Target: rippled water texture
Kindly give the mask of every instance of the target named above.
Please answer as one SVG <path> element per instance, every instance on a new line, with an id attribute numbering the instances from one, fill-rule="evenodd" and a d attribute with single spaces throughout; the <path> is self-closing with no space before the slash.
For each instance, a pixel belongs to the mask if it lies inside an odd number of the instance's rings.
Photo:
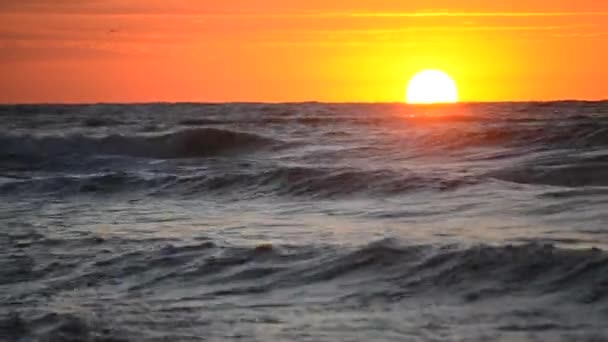
<path id="1" fill-rule="evenodd" d="M 421 107 L 394 104 L 177 104 L 53 106 L 0 106 L 0 341 L 204 341 L 209 340 L 290 341 L 608 341 L 608 103 L 597 102 L 467 104 Z"/>

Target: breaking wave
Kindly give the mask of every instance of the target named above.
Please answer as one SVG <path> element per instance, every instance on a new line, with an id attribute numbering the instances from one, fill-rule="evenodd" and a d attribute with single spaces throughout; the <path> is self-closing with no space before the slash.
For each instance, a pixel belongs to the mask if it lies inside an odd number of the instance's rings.
<path id="1" fill-rule="evenodd" d="M 527 148 L 526 152 L 560 148 L 588 148 L 608 146 L 608 124 L 590 123 L 576 123 L 572 124 L 553 126 L 516 126 L 512 127 L 506 126 L 489 127 L 477 125 L 466 127 L 443 129 L 439 127 L 431 129 L 425 134 L 420 137 L 420 144 L 428 147 L 434 147 L 454 150 L 470 147 L 494 147 L 498 146 L 509 147 L 520 147 Z"/>
<path id="2" fill-rule="evenodd" d="M 45 158 L 49 156 L 70 156 L 77 155 L 81 156 L 96 155 L 122 155 L 139 157 L 169 159 L 176 158 L 187 158 L 211 156 L 230 151 L 249 150 L 259 147 L 271 145 L 279 141 L 255 134 L 214 128 L 200 128 L 196 129 L 188 129 L 162 135 L 112 135 L 99 138 L 81 135 L 53 136 L 7 135 L 0 137 L 0 160 L 27 159 Z"/>
<path id="3" fill-rule="evenodd" d="M 605 156 L 587 157 L 580 156 L 568 163 L 560 159 L 541 162 L 522 163 L 488 172 L 444 173 L 422 173 L 417 171 L 345 167 L 317 167 L 245 164 L 230 168 L 226 171 L 202 170 L 195 174 L 183 175 L 159 172 L 117 171 L 86 174 L 57 174 L 37 176 L 23 175 L 14 169 L 0 175 L 0 190 L 5 194 L 22 194 L 26 193 L 64 195 L 83 193 L 102 194 L 129 193 L 138 190 L 150 195 L 179 195 L 192 196 L 210 194 L 237 194 L 257 197 L 262 196 L 297 196 L 325 198 L 336 198 L 352 196 L 394 196 L 423 191 L 439 192 L 452 191 L 497 180 L 523 184 L 551 185 L 570 188 L 599 187 L 608 187 L 606 170 L 608 165 Z"/>
<path id="4" fill-rule="evenodd" d="M 179 282 L 185 289 L 194 284 L 205 285 L 222 284 L 223 295 L 245 293 L 247 289 L 264 292 L 280 288 L 291 288 L 319 283 L 333 282 L 358 284 L 381 283 L 391 284 L 391 291 L 376 294 L 392 297 L 398 292 L 419 294 L 447 291 L 467 301 L 506 295 L 518 291 L 531 291 L 539 295 L 568 295 L 563 299 L 574 303 L 585 304 L 604 301 L 608 298 L 608 255 L 601 249 L 564 249 L 550 244 L 532 243 L 505 246 L 483 245 L 467 247 L 456 245 L 404 245 L 394 239 L 384 239 L 356 248 L 332 246 L 308 246 L 261 244 L 254 247 L 221 245 L 210 240 L 189 245 L 164 244 L 153 249 L 149 247 L 134 248 L 121 254 L 100 253 L 93 261 L 72 270 L 69 265 L 51 264 L 47 267 L 35 270 L 21 264 L 28 261 L 17 258 L 7 259 L 0 276 L 0 285 L 20 281 L 29 281 L 54 275 L 54 280 L 48 282 L 39 290 L 49 294 L 59 291 L 88 287 L 95 278 L 95 286 L 110 284 L 118 278 L 131 285 L 123 289 L 128 292 L 156 289 Z M 97 249 L 116 242 L 112 240 L 86 238 L 78 241 L 54 241 L 55 247 L 68 243 L 72 249 L 90 248 Z M 35 248 L 47 240 L 40 238 L 27 244 L 27 248 Z M 17 267 L 21 273 L 17 279 L 10 275 Z M 361 286 L 362 296 L 366 286 Z"/>
<path id="5" fill-rule="evenodd" d="M 520 245 L 479 245 L 470 247 L 455 245 L 405 245 L 394 239 L 379 240 L 359 247 L 260 244 L 256 246 L 227 245 L 207 239 L 189 244 L 175 244 L 98 237 L 66 240 L 46 238 L 42 235 L 14 239 L 12 247 L 32 249 L 67 248 L 86 259 L 87 263 L 74 263 L 51 254 L 43 264 L 35 267 L 29 257 L 17 255 L 1 260 L 0 285 L 39 281 L 36 287 L 23 286 L 15 289 L 4 298 L 8 308 L 26 298 L 46 298 L 89 291 L 93 288 L 112 288 L 112 302 L 130 301 L 144 294 L 169 293 L 179 284 L 181 296 L 174 300 L 173 310 L 186 310 L 189 301 L 222 300 L 230 298 L 255 298 L 274 291 L 297 293 L 303 289 L 344 288 L 331 298 L 331 307 L 368 308 L 370 303 L 395 305 L 401 302 L 446 297 L 460 306 L 514 298 L 524 293 L 529 297 L 570 306 L 606 305 L 608 297 L 608 255 L 601 249 L 563 249 L 550 244 L 529 243 Z M 131 302 L 128 307 L 132 315 L 141 315 L 145 318 L 131 334 L 120 331 L 128 327 L 106 315 L 101 301 L 87 304 L 91 309 L 77 315 L 53 306 L 27 311 L 7 311 L 0 314 L 0 335 L 15 340 L 27 339 L 61 341 L 124 341 L 145 339 L 145 334 L 164 327 L 166 317 L 146 314 L 146 308 L 138 308 Z M 106 249 L 124 245 L 121 252 L 108 253 Z M 160 314 L 170 313 L 171 308 L 162 306 Z M 81 302 L 81 312 L 87 306 Z"/>
<path id="6" fill-rule="evenodd" d="M 433 176 L 383 170 L 371 170 L 328 168 L 280 167 L 273 170 L 248 170 L 218 174 L 212 173 L 193 176 L 182 176 L 162 174 L 146 175 L 133 172 L 116 172 L 86 175 L 67 175 L 25 178 L 6 175 L 0 183 L 0 190 L 6 194 L 31 193 L 65 195 L 80 193 L 92 193 L 103 194 L 139 191 L 160 195 L 202 195 L 206 193 L 223 193 L 231 189 L 241 194 L 297 196 L 329 198 L 356 195 L 396 195 L 416 191 L 451 191 L 463 186 L 475 185 L 482 180 L 471 177 L 463 177 Z"/>

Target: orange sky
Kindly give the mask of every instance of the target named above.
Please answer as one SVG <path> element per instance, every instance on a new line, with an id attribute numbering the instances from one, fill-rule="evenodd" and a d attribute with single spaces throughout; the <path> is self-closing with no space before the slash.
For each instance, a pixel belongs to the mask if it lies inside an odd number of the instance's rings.
<path id="1" fill-rule="evenodd" d="M 162 101 L 403 101 L 406 82 L 419 69 L 437 68 L 449 73 L 458 83 L 461 101 L 581 99 L 608 99 L 608 1 L 590 0 L 514 0 L 506 2 L 479 0 L 290 0 L 2 0 L 0 6 L 0 102 L 139 102 Z"/>

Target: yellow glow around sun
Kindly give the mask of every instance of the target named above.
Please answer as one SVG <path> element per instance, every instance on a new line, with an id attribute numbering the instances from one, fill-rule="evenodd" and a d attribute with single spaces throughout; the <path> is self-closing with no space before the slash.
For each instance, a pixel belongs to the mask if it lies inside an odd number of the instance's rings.
<path id="1" fill-rule="evenodd" d="M 446 103 L 454 103 L 458 101 L 458 93 L 456 84 L 450 76 L 439 70 L 428 69 L 416 73 L 408 83 L 406 94 L 406 102 L 409 104 L 423 104 Z"/>

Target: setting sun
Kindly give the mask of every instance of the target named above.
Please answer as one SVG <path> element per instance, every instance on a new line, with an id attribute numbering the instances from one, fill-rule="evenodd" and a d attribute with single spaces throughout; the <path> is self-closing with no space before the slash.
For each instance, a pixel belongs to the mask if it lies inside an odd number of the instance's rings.
<path id="1" fill-rule="evenodd" d="M 456 84 L 452 78 L 444 72 L 437 70 L 424 70 L 415 74 L 409 82 L 406 91 L 406 102 L 410 104 L 423 104 L 446 103 L 454 103 L 458 101 L 458 94 Z"/>

